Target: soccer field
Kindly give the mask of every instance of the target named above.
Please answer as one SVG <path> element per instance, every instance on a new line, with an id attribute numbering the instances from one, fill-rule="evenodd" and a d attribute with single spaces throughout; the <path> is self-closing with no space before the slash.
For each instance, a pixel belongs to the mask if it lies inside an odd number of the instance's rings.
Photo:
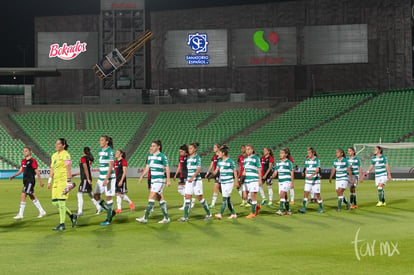
<path id="1" fill-rule="evenodd" d="M 373 181 L 365 181 L 358 186 L 357 192 L 359 209 L 339 212 L 334 210 L 337 204 L 334 183 L 322 182 L 322 196 L 326 213 L 316 214 L 317 204 L 310 204 L 308 214 L 298 213 L 303 195 L 303 180 L 295 181 L 296 202 L 291 216 L 276 216 L 277 206 L 264 206 L 256 219 L 245 219 L 250 209 L 240 207 L 240 196 L 233 190 L 233 201 L 239 218 L 235 220 L 219 220 L 203 221 L 204 211 L 198 203 L 192 211 L 188 223 L 175 222 L 183 215 L 179 209 L 183 202 L 177 191 L 177 182 L 172 182 L 171 187 L 164 189 L 172 222 L 168 224 L 157 224 L 162 217 L 158 204 L 146 225 L 137 223 L 134 218 L 142 215 L 146 205 L 148 193 L 146 183 L 138 184 L 136 179 L 128 179 L 129 195 L 136 205 L 136 211 L 130 212 L 125 202 L 123 212 L 114 217 L 113 224 L 103 228 L 98 224 L 105 219 L 105 215 L 95 215 L 94 205 L 84 196 L 84 216 L 80 217 L 76 228 L 71 228 L 69 218 L 66 223 L 67 229 L 63 232 L 52 231 L 59 221 L 57 210 L 51 205 L 50 191 L 37 185 L 36 193 L 47 213 L 46 217 L 37 219 L 38 213 L 32 202 L 28 201 L 23 221 L 12 220 L 18 212 L 22 180 L 0 180 L 0 238 L 1 242 L 0 269 L 2 274 L 88 274 L 117 272 L 121 274 L 277 274 L 285 273 L 290 274 L 412 274 L 414 266 L 414 215 L 412 199 L 414 181 L 389 182 L 386 188 L 387 207 L 376 207 L 377 192 Z M 205 198 L 210 204 L 213 182 L 204 181 Z M 68 206 L 76 212 L 77 203 L 75 189 L 68 200 Z M 219 205 L 211 213 L 217 213 Z M 228 208 L 224 215 L 229 215 Z"/>

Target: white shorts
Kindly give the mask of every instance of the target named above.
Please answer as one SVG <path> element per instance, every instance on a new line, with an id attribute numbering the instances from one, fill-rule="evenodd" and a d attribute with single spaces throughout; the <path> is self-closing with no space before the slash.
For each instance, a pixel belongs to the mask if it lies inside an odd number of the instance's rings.
<path id="1" fill-rule="evenodd" d="M 235 184 L 232 183 L 229 183 L 225 184 L 221 184 L 222 197 L 230 197 L 233 189 L 233 185 Z"/>
<path id="2" fill-rule="evenodd" d="M 349 186 L 347 185 L 350 184 L 350 181 L 346 180 L 336 180 L 336 190 L 340 189 L 338 188 L 345 189 Z"/>
<path id="3" fill-rule="evenodd" d="M 286 182 L 280 183 L 279 181 L 279 193 L 283 191 L 283 192 L 287 193 L 286 192 L 292 188 L 290 188 L 291 186 L 291 182 L 289 181 L 290 182 Z"/>
<path id="4" fill-rule="evenodd" d="M 375 177 L 375 182 L 376 186 L 377 186 L 382 183 L 384 185 L 386 185 L 387 180 L 387 176 L 377 176 L 379 177 Z"/>
<path id="5" fill-rule="evenodd" d="M 153 182 L 151 183 L 151 187 L 150 191 L 158 194 L 162 194 L 163 189 L 165 185 L 164 182 Z"/>
<path id="6" fill-rule="evenodd" d="M 201 179 L 197 180 L 195 180 L 192 182 L 187 181 L 185 185 L 185 194 L 188 195 L 197 195 L 195 196 L 203 195 L 203 184 Z"/>
<path id="7" fill-rule="evenodd" d="M 305 184 L 304 189 L 305 192 L 311 192 L 316 194 L 320 193 L 321 188 L 320 186 L 322 185 L 318 184 L 313 185 L 309 184 Z"/>
<path id="8" fill-rule="evenodd" d="M 258 180 L 253 180 L 255 181 L 247 182 L 245 181 L 246 188 L 248 192 L 252 193 L 256 193 L 259 192 L 259 184 Z"/>
<path id="9" fill-rule="evenodd" d="M 98 179 L 97 183 L 95 187 L 94 194 L 105 194 L 105 196 L 114 196 L 115 194 L 115 192 L 116 178 L 114 178 L 110 180 L 109 179 L 106 186 L 103 186 L 103 181 L 99 179 Z"/>

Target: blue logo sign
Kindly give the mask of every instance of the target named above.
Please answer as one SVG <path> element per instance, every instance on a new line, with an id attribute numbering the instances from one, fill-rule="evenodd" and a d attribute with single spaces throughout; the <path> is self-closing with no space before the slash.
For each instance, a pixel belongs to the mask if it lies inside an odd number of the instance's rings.
<path id="1" fill-rule="evenodd" d="M 188 64 L 191 65 L 207 65 L 211 62 L 209 62 L 209 56 L 205 54 L 208 52 L 208 45 L 209 43 L 207 34 L 204 34 L 197 33 L 193 34 L 188 34 L 188 39 L 187 44 L 195 54 L 196 55 L 187 55 L 186 58 Z"/>

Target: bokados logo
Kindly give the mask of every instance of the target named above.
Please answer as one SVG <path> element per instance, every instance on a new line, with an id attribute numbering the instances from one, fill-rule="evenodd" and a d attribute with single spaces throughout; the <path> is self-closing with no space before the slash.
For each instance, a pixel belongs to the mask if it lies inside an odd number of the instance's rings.
<path id="1" fill-rule="evenodd" d="M 263 30 L 259 30 L 255 32 L 253 36 L 253 40 L 256 46 L 263 52 L 267 53 L 270 49 L 270 44 L 269 42 L 265 40 L 264 35 L 265 37 L 265 33 Z M 279 37 L 277 33 L 276 32 L 272 32 L 267 35 L 267 39 L 274 45 L 276 45 L 278 41 Z"/>

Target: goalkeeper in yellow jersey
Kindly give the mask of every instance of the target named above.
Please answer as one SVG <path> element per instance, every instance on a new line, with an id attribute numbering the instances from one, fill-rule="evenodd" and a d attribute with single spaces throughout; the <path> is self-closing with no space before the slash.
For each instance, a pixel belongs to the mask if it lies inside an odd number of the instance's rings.
<path id="1" fill-rule="evenodd" d="M 61 231 L 65 230 L 65 216 L 66 212 L 70 217 L 72 222 L 72 227 L 76 226 L 77 215 L 72 213 L 66 206 L 66 200 L 68 197 L 68 192 L 75 187 L 75 184 L 71 182 L 71 159 L 70 155 L 67 151 L 69 146 L 64 138 L 59 138 L 56 142 L 55 146 L 56 152 L 52 155 L 50 169 L 50 174 L 48 182 L 48 188 L 49 190 L 53 181 L 52 190 L 52 204 L 58 208 L 60 217 L 60 221 L 59 225 L 54 228 L 55 231 Z"/>

